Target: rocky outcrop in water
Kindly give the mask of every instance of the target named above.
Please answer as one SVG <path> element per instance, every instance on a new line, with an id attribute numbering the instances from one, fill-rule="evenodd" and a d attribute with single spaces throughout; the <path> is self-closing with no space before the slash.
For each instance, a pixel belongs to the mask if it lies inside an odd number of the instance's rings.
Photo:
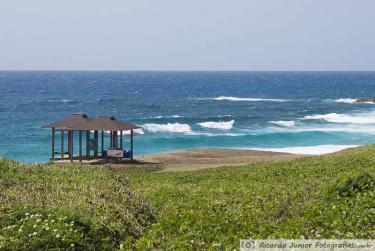
<path id="1" fill-rule="evenodd" d="M 356 99 L 355 103 L 375 103 L 375 97 L 363 97 L 365 98 L 360 98 Z"/>

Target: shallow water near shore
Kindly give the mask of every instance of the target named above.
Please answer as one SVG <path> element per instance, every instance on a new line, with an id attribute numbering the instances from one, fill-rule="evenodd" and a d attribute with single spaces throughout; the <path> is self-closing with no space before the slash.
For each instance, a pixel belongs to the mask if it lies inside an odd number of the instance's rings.
<path id="1" fill-rule="evenodd" d="M 50 154 L 50 130 L 41 129 L 41 125 L 66 116 L 71 113 L 82 112 L 94 117 L 101 115 L 112 115 L 144 127 L 135 133 L 135 154 L 140 155 L 178 149 L 211 147 L 230 148 L 239 148 L 272 150 L 308 154 L 332 152 L 337 149 L 367 144 L 375 142 L 375 105 L 370 103 L 359 104 L 354 102 L 356 98 L 375 96 L 375 73 L 371 72 L 35 72 L 1 71 L 0 76 L 0 156 L 27 162 L 47 162 Z"/>

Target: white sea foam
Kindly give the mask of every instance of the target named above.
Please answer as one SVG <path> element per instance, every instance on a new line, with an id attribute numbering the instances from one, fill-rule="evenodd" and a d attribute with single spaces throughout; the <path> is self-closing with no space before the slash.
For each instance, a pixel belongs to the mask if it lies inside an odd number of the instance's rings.
<path id="1" fill-rule="evenodd" d="M 204 99 L 208 99 L 220 101 L 241 101 L 260 102 L 264 101 L 271 102 L 285 102 L 290 100 L 280 99 L 274 99 L 256 98 L 245 98 L 241 97 L 225 96 L 218 96 L 220 97 L 210 98 L 201 98 Z"/>
<path id="2" fill-rule="evenodd" d="M 357 99 L 347 98 L 339 98 L 341 99 L 337 99 L 333 101 L 341 103 L 357 104 L 365 103 L 366 104 L 375 104 L 374 102 L 357 102 Z"/>
<path id="3" fill-rule="evenodd" d="M 135 134 L 139 134 L 141 135 L 145 134 L 144 130 L 141 128 L 137 128 L 139 129 L 133 129 L 133 131 Z M 129 130 L 127 130 L 122 132 L 124 133 L 122 134 L 126 135 L 130 135 L 131 131 Z M 110 134 L 111 131 L 105 131 L 106 134 Z M 120 130 L 118 133 L 119 136 L 120 132 Z M 93 132 L 95 131 L 90 131 Z"/>
<path id="4" fill-rule="evenodd" d="M 302 119 L 309 120 L 322 120 L 333 123 L 343 123 L 364 124 L 374 124 L 375 122 L 375 113 L 362 114 L 352 115 L 346 114 L 328 113 L 330 114 L 326 114 L 320 115 L 321 114 L 311 115 L 306 116 Z"/>
<path id="5" fill-rule="evenodd" d="M 342 98 L 334 100 L 335 102 L 342 103 L 348 103 L 350 104 L 355 103 L 357 99 L 347 98 Z"/>
<path id="6" fill-rule="evenodd" d="M 206 128 L 217 129 L 228 130 L 232 129 L 235 122 L 235 120 L 232 120 L 228 121 L 224 121 L 214 122 L 212 121 L 197 123 L 201 126 Z"/>
<path id="7" fill-rule="evenodd" d="M 314 146 L 308 146 L 294 147 L 274 148 L 245 148 L 247 149 L 263 151 L 282 152 L 286 153 L 299 154 L 319 155 L 331 153 L 343 150 L 349 148 L 358 147 L 358 145 L 318 145 Z"/>
<path id="8" fill-rule="evenodd" d="M 150 124 L 144 124 L 142 127 L 146 130 L 150 132 L 154 132 L 171 133 L 183 133 L 187 134 L 192 133 L 192 128 L 187 124 L 174 123 L 160 124 L 148 123 Z"/>
<path id="9" fill-rule="evenodd" d="M 199 136 L 216 137 L 220 136 L 233 137 L 246 136 L 246 134 L 240 133 L 217 133 L 201 132 L 197 132 L 193 131 L 189 133 L 186 133 L 186 135 L 195 136 Z"/>
<path id="10" fill-rule="evenodd" d="M 168 118 L 180 118 L 183 116 L 177 115 L 173 115 L 169 116 L 160 116 L 150 117 L 155 119 Z"/>
<path id="11" fill-rule="evenodd" d="M 320 125 L 314 124 L 297 125 L 292 127 L 287 127 L 273 126 L 251 130 L 252 129 L 245 129 L 241 130 L 248 133 L 248 134 L 257 135 L 273 133 L 290 133 L 313 132 L 339 132 L 352 133 L 371 134 L 375 134 L 375 127 L 371 124 L 335 124 L 331 123 L 329 124 L 324 124 Z"/>
<path id="12" fill-rule="evenodd" d="M 137 128 L 139 129 L 135 129 L 132 131 L 136 134 L 140 134 L 141 135 L 145 134 L 144 130 L 141 128 Z M 130 133 L 129 129 L 128 131 L 124 131 L 124 134 L 130 134 Z"/>
<path id="13" fill-rule="evenodd" d="M 65 99 L 61 100 L 62 103 L 67 104 L 71 104 L 78 103 L 78 101 L 69 99 Z M 51 100 L 54 102 L 55 102 L 55 100 Z"/>
<path id="14" fill-rule="evenodd" d="M 216 134 L 213 136 L 226 136 L 233 137 L 246 136 L 246 134 L 240 133 L 227 133 L 223 134 Z"/>
<path id="15" fill-rule="evenodd" d="M 295 122 L 293 121 L 269 121 L 269 123 L 275 124 L 281 126 L 287 127 L 291 127 L 295 126 Z"/>

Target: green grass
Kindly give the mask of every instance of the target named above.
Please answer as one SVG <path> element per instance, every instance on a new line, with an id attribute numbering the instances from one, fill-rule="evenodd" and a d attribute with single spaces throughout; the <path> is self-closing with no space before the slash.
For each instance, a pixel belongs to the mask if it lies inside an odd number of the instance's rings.
<path id="1" fill-rule="evenodd" d="M 206 249 L 225 250 L 239 249 L 239 239 L 246 238 L 372 238 L 375 234 L 375 147 L 374 145 L 325 156 L 306 158 L 270 163 L 259 163 L 242 166 L 217 168 L 191 172 L 169 173 L 158 173 L 151 169 L 144 168 L 138 171 L 133 168 L 122 170 L 95 167 L 60 165 L 22 165 L 0 159 L 0 247 L 9 247 L 10 243 L 22 248 L 26 246 L 47 248 L 58 247 L 70 249 L 89 248 L 111 249 L 118 248 L 121 243 L 126 248 L 143 250 L 147 249 L 198 250 Z M 45 227 L 39 222 L 49 222 L 66 241 L 56 242 L 55 232 L 47 232 L 45 239 L 38 235 L 40 231 L 34 231 L 34 225 Z M 29 214 L 35 215 L 30 222 L 24 223 Z M 23 232 L 17 232 L 23 223 Z"/>
<path id="2" fill-rule="evenodd" d="M 74 165 L 51 164 L 41 165 L 22 165 L 12 161 L 0 160 L 0 250 L 21 250 L 58 248 L 67 249 L 96 250 L 107 250 L 119 248 L 121 244 L 130 245 L 143 234 L 148 227 L 156 221 L 156 215 L 146 200 L 139 194 L 133 192 L 125 177 L 114 174 L 98 167 Z"/>
<path id="3" fill-rule="evenodd" d="M 375 234 L 375 192 L 374 187 L 375 167 L 375 146 L 366 147 L 321 157 L 315 157 L 272 163 L 253 164 L 240 167 L 229 167 L 203 170 L 194 172 L 168 173 L 136 173 L 128 174 L 132 187 L 144 194 L 159 213 L 159 220 L 142 237 L 137 243 L 137 248 L 210 249 L 238 249 L 240 238 L 373 238 Z"/>

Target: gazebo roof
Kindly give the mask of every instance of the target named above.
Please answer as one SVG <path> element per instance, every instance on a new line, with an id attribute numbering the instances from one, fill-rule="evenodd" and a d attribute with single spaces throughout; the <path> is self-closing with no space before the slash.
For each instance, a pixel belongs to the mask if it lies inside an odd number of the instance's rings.
<path id="1" fill-rule="evenodd" d="M 118 131 L 122 131 L 136 129 L 142 128 L 141 127 L 131 124 L 125 121 L 119 120 L 112 116 L 110 117 L 101 116 L 97 118 L 92 120 L 89 124 L 91 128 L 91 130 L 99 130 Z"/>
<path id="2" fill-rule="evenodd" d="M 70 114 L 69 116 L 63 119 L 52 122 L 43 126 L 43 128 L 54 128 L 58 130 L 96 130 L 117 131 L 123 131 L 142 128 L 124 121 L 115 119 L 113 116 L 109 117 L 90 118 L 85 114 Z"/>

